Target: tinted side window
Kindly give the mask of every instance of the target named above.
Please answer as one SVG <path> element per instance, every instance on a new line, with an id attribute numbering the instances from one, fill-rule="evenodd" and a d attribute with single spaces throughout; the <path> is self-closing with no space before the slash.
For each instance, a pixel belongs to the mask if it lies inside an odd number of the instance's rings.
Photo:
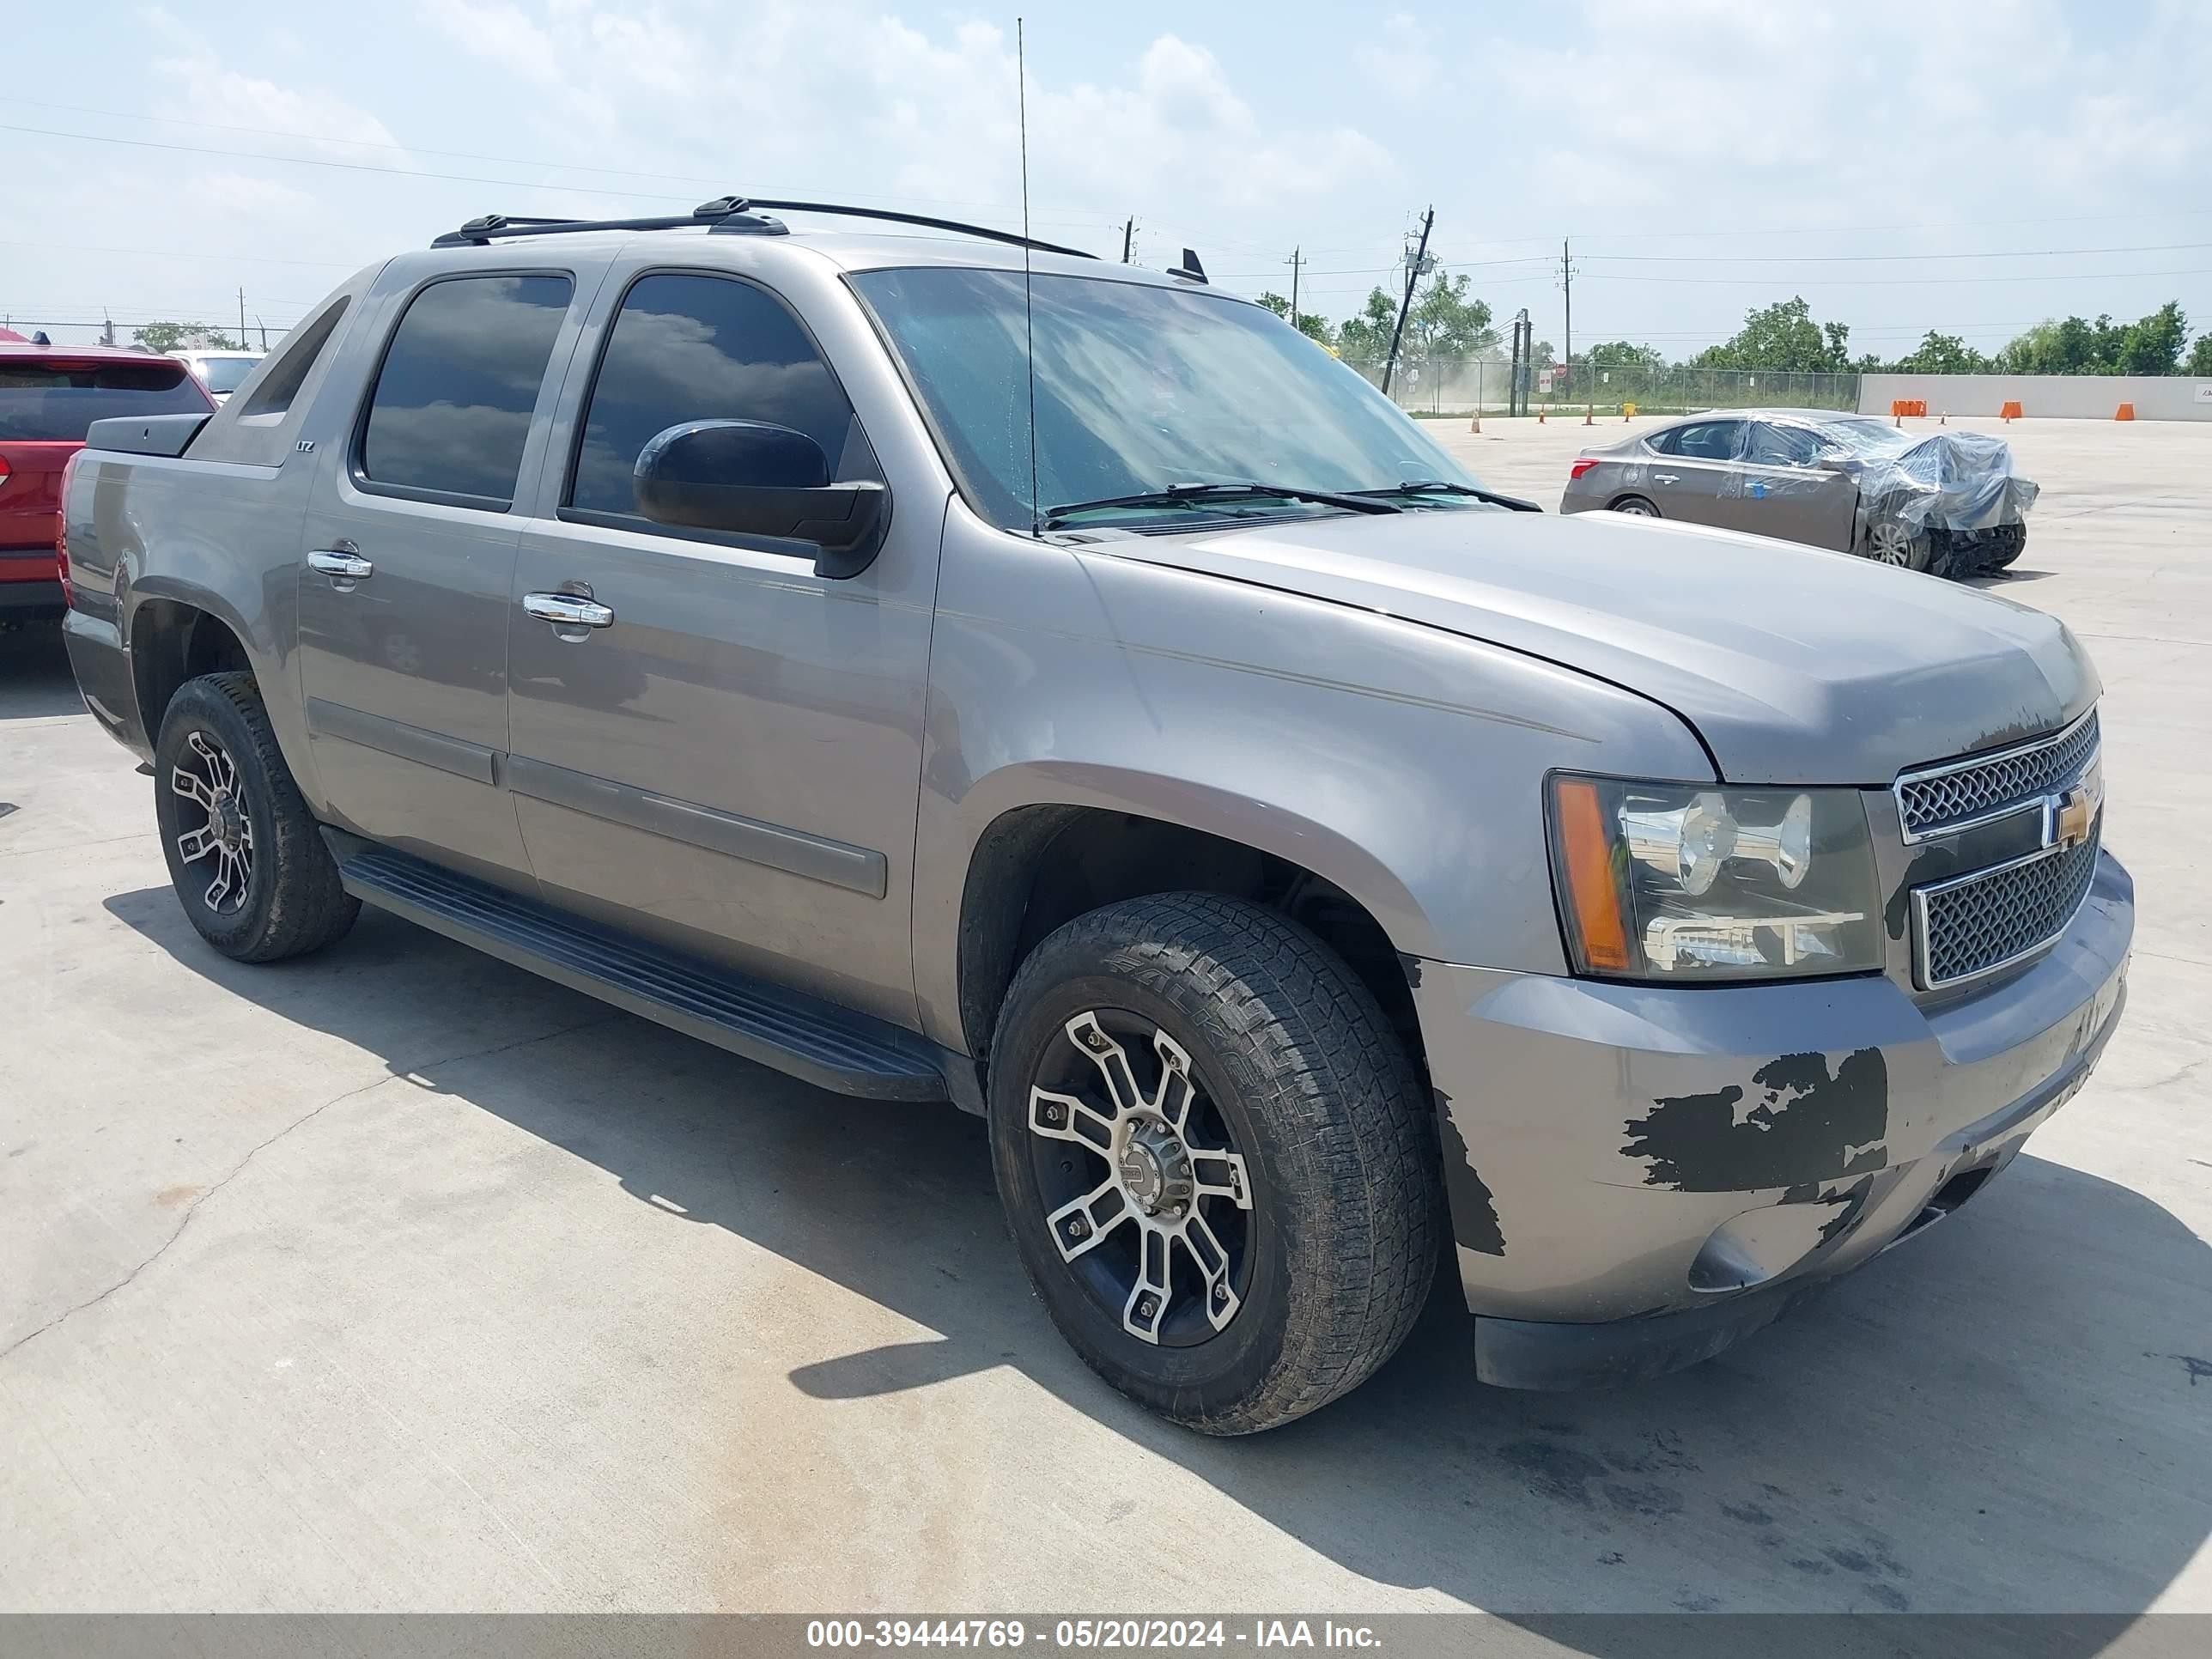
<path id="1" fill-rule="evenodd" d="M 349 307 L 350 296 L 343 297 L 302 328 L 295 328 L 277 349 L 277 359 L 241 413 L 241 417 L 283 414 L 288 411 Z"/>
<path id="2" fill-rule="evenodd" d="M 1720 461 L 1733 460 L 1736 456 L 1744 422 L 1734 420 L 1700 422 L 1680 428 L 1670 435 L 1673 441 L 1666 452 L 1686 458 Z"/>
<path id="3" fill-rule="evenodd" d="M 361 473 L 371 481 L 408 489 L 471 497 L 503 507 L 513 499 L 530 422 L 554 343 L 569 303 L 572 284 L 565 276 L 511 276 L 451 279 L 431 283 L 411 301 L 391 342 L 372 398 L 361 452 Z"/>
<path id="4" fill-rule="evenodd" d="M 836 378 L 792 313 L 773 295 L 744 282 L 707 275 L 655 274 L 633 284 L 613 325 L 592 389 L 568 500 L 578 510 L 635 514 L 634 467 L 647 441 L 671 426 L 703 419 L 743 419 L 775 423 L 802 432 L 823 447 L 834 480 L 874 476 L 874 462 Z"/>
<path id="5" fill-rule="evenodd" d="M 1748 459 L 1756 464 L 1811 465 L 1821 447 L 1813 434 L 1798 428 L 1757 422 L 1753 425 Z"/>

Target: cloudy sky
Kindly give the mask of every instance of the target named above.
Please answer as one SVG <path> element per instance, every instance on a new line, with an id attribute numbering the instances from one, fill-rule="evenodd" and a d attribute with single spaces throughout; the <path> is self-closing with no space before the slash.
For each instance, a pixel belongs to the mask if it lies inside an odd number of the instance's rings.
<path id="1" fill-rule="evenodd" d="M 1137 260 L 1164 266 L 1188 243 L 1226 287 L 1287 289 L 1292 247 L 1305 251 L 1305 307 L 1345 316 L 1387 272 L 1423 206 L 1436 207 L 1435 251 L 1503 315 L 1527 306 L 1542 338 L 1562 343 L 1559 241 L 1574 239 L 1576 341 L 1632 337 L 1680 356 L 1731 331 L 1747 307 L 1796 292 L 1852 328 L 1853 348 L 1899 354 L 1932 325 L 1989 349 L 2048 314 L 2136 315 L 2179 296 L 2198 330 L 2212 326 L 2212 33 L 2201 0 L 1552 0 L 1549 4 L 1350 5 L 1026 0 L 1032 221 L 1036 234 L 1119 255 L 1121 221 L 1135 216 Z M 600 216 L 680 210 L 724 191 L 879 204 L 1002 224 L 1019 222 L 1013 11 L 848 0 L 363 0 L 353 5 L 27 3 L 0 24 L 1 313 L 70 339 L 158 317 L 219 318 L 287 325 L 349 270 L 487 210 Z"/>

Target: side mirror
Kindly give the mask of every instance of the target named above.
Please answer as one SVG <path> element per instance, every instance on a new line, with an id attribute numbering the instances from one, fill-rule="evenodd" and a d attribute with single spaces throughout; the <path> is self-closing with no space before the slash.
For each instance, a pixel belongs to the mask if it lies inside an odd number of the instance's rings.
<path id="1" fill-rule="evenodd" d="M 831 483 L 826 455 L 814 439 L 789 428 L 750 420 L 703 420 L 673 426 L 655 435 L 641 452 L 634 470 L 638 509 L 654 523 L 814 544 L 816 574 L 837 580 L 856 575 L 871 565 L 881 547 L 890 521 L 890 495 L 886 485 L 875 482 Z"/>

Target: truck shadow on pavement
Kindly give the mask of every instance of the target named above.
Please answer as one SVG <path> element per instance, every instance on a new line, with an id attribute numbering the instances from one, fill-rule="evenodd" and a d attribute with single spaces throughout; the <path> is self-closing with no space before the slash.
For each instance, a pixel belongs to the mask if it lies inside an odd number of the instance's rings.
<path id="1" fill-rule="evenodd" d="M 85 707 L 71 672 L 58 623 L 39 622 L 12 629 L 0 628 L 0 720 L 39 719 L 83 714 Z"/>
<path id="2" fill-rule="evenodd" d="M 889 1395 L 1005 1366 L 1353 1575 L 1520 1613 L 1532 1627 L 1589 1652 L 1628 1651 L 1635 1627 L 1550 1621 L 1566 1610 L 2045 1610 L 2110 1616 L 2039 1626 L 2038 1652 L 2094 1653 L 2170 1587 L 2212 1530 L 2212 1249 L 2166 1210 L 2128 1188 L 2030 1155 L 1956 1217 L 1721 1359 L 1633 1391 L 1601 1395 L 1522 1395 L 1475 1385 L 1468 1326 L 1447 1277 L 1406 1348 L 1365 1388 L 1291 1427 L 1243 1441 L 1215 1442 L 1164 1425 L 1106 1388 L 1066 1349 L 1025 1283 L 1004 1233 L 981 1121 L 951 1109 L 861 1103 L 823 1093 L 611 1010 L 373 910 L 345 941 L 317 957 L 270 969 L 229 963 L 199 941 L 166 887 L 114 896 L 106 908 L 191 971 L 282 1016 L 379 1054 L 394 1077 L 458 1097 L 608 1171 L 653 1214 L 639 1224 L 719 1226 L 939 1334 L 808 1364 L 789 1374 L 797 1394 L 823 1402 Z M 1126 1537 L 1196 1526 L 1133 1478 L 1099 1498 L 1103 1519 Z M 434 1057 L 459 1006 L 526 1010 L 529 1029 L 446 1061 Z M 1035 1451 L 1010 1425 L 1008 1450 Z M 1224 1575 L 1223 1600 L 1249 1601 Z"/>

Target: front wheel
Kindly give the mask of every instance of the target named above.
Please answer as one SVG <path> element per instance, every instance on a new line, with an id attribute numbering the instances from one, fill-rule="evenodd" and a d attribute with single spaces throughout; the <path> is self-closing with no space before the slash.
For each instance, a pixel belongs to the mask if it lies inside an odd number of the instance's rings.
<path id="1" fill-rule="evenodd" d="M 2015 562 L 2025 550 L 2026 525 L 2003 526 L 1994 537 L 1995 550 L 1984 562 L 1982 568 L 1984 573 L 1991 573 L 2007 568 Z"/>
<path id="2" fill-rule="evenodd" d="M 1425 1302 L 1439 1246 L 1442 1200 L 1432 1119 L 1407 1058 L 1372 995 L 1317 939 L 1276 913 L 1242 901 L 1184 892 L 1127 901 L 1078 918 L 1041 943 L 1012 986 L 992 1050 L 989 1108 L 994 1167 L 1019 1257 L 1055 1323 L 1083 1358 L 1114 1386 L 1167 1418 L 1206 1433 L 1237 1435 L 1273 1427 L 1316 1408 L 1364 1382 L 1401 1345 Z"/>

